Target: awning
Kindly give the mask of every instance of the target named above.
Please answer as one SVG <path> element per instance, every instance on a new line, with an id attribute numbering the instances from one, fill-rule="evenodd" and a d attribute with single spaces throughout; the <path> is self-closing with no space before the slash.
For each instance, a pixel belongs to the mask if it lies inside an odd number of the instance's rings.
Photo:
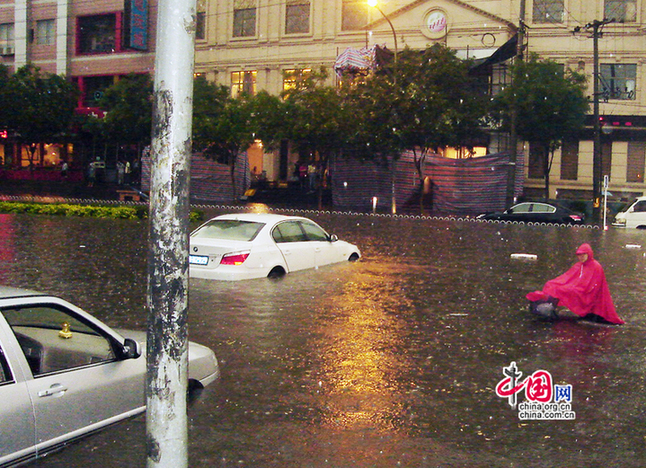
<path id="1" fill-rule="evenodd" d="M 365 47 L 360 49 L 354 48 L 347 48 L 343 53 L 338 56 L 334 66 L 335 73 L 340 76 L 345 72 L 355 73 L 361 71 L 369 70 L 375 68 L 375 51 L 378 46 Z"/>

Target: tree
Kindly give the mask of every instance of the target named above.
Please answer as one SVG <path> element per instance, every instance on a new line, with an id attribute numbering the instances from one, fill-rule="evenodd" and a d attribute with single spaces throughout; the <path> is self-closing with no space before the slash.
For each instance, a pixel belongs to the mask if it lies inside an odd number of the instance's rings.
<path id="1" fill-rule="evenodd" d="M 397 62 L 392 62 L 390 66 L 375 72 L 364 86 L 358 86 L 348 94 L 353 110 L 349 115 L 355 116 L 352 139 L 355 152 L 362 157 L 396 160 L 403 150 L 412 150 L 421 185 L 423 178 L 423 165 L 427 155 L 447 146 L 471 146 L 473 137 L 482 133 L 483 118 L 486 114 L 487 95 L 479 91 L 475 79 L 469 75 L 469 62 L 458 59 L 453 51 L 444 46 L 437 44 L 422 51 L 415 51 L 407 48 L 399 54 Z"/>
<path id="2" fill-rule="evenodd" d="M 289 118 L 286 133 L 301 157 L 305 155 L 311 155 L 316 162 L 317 173 L 322 180 L 327 171 L 330 158 L 340 153 L 346 143 L 343 124 L 341 98 L 336 88 L 324 85 L 327 75 L 326 70 L 322 69 L 317 72 L 311 72 L 301 76 L 295 83 L 293 88 L 289 89 L 283 93 L 285 100 L 286 114 Z M 322 208 L 323 183 L 318 183 L 318 205 Z"/>
<path id="3" fill-rule="evenodd" d="M 235 99 L 231 97 L 227 88 L 210 83 L 203 77 L 197 77 L 194 84 L 194 101 L 196 105 L 193 115 L 194 134 L 193 139 L 193 149 L 201 152 L 205 157 L 214 159 L 220 163 L 228 165 L 233 189 L 233 198 L 237 199 L 235 175 L 236 162 L 240 152 L 245 150 L 254 143 L 255 137 L 251 122 L 253 108 L 250 97 L 243 94 Z"/>
<path id="4" fill-rule="evenodd" d="M 511 67 L 513 82 L 497 95 L 494 102 L 494 118 L 501 126 L 503 130 L 508 130 L 511 119 L 511 109 L 515 106 L 517 110 L 517 133 L 521 138 L 541 148 L 542 155 L 541 163 L 545 180 L 544 198 L 549 199 L 549 177 L 555 150 L 559 148 L 565 139 L 572 138 L 583 128 L 585 116 L 589 107 L 588 99 L 585 94 L 586 84 L 585 76 L 569 69 L 564 69 L 562 65 L 550 60 L 540 60 L 536 54 L 531 54 L 527 61 L 519 61 Z"/>
<path id="5" fill-rule="evenodd" d="M 74 117 L 74 112 L 77 102 L 77 92 L 75 87 L 62 76 L 41 73 L 40 69 L 29 64 L 20 68 L 12 76 L 0 78 L 0 84 L 2 84 L 3 110 L 0 118 L 3 125 L 12 130 L 17 142 L 29 150 L 32 165 L 37 148 L 44 143 L 63 142 L 68 137 Z"/>
<path id="6" fill-rule="evenodd" d="M 152 115 L 152 101 L 153 85 L 151 76 L 147 74 L 136 74 L 132 73 L 120 79 L 113 85 L 106 89 L 98 103 L 101 108 L 107 112 L 102 120 L 103 132 L 108 141 L 119 142 L 123 144 L 135 144 L 139 146 L 149 144 L 151 137 Z"/>
<path id="7" fill-rule="evenodd" d="M 94 137 L 94 142 L 100 144 L 103 148 L 103 159 L 107 159 L 108 148 L 114 148 L 115 159 L 119 160 L 119 153 L 124 145 L 135 145 L 137 155 L 141 154 L 141 149 L 150 144 L 152 127 L 152 98 L 153 88 L 152 79 L 149 74 L 138 74 L 132 73 L 121 78 L 115 83 L 103 91 L 102 96 L 98 99 L 97 104 L 106 114 L 101 117 L 90 115 L 85 116 L 82 123 L 82 129 Z"/>

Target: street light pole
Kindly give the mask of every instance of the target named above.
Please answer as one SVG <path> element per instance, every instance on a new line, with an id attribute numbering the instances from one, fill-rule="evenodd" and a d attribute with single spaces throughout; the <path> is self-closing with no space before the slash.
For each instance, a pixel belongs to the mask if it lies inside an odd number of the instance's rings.
<path id="1" fill-rule="evenodd" d="M 368 0 L 367 4 L 371 7 L 376 8 L 386 21 L 389 25 L 391 29 L 394 41 L 394 60 L 397 64 L 398 49 L 397 36 L 393 25 L 391 21 L 385 13 L 380 9 L 378 5 L 377 0 Z"/>
<path id="2" fill-rule="evenodd" d="M 366 0 L 369 6 L 377 9 L 390 26 L 394 41 L 394 64 L 397 65 L 398 61 L 398 53 L 397 36 L 393 24 L 385 13 L 379 8 L 377 0 Z M 396 215 L 396 186 L 395 163 L 395 157 L 392 158 L 391 181 L 391 213 Z M 396 84 L 397 78 L 397 70 L 394 70 L 393 76 L 393 80 Z"/>

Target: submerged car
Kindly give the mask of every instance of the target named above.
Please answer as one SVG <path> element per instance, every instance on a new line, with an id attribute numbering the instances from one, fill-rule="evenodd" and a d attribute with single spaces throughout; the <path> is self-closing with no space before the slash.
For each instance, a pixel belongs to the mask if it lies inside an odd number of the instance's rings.
<path id="1" fill-rule="evenodd" d="M 631 202 L 625 205 L 615 217 L 613 224 L 616 227 L 625 228 L 646 229 L 646 197 L 642 196 L 635 199 Z"/>
<path id="2" fill-rule="evenodd" d="M 317 224 L 307 218 L 272 214 L 228 214 L 211 219 L 190 234 L 190 277 L 221 280 L 239 280 L 268 277 L 279 277 L 291 272 L 319 267 L 344 261 L 358 260 L 361 254 L 356 246 L 340 240 L 334 235 L 329 234 Z"/>
<path id="3" fill-rule="evenodd" d="M 557 204 L 541 202 L 521 202 L 502 212 L 497 212 L 478 215 L 478 219 L 497 221 L 507 221 L 541 223 L 574 224 L 584 224 L 584 215 L 573 211 Z"/>
<path id="4" fill-rule="evenodd" d="M 143 352 L 146 333 L 113 330 L 89 314 L 61 298 L 26 290 L 0 286 L 0 401 L 4 401 L 0 408 L 0 466 L 14 465 L 42 455 L 86 434 L 145 411 L 145 390 L 146 358 Z M 213 351 L 201 345 L 189 343 L 189 390 L 200 389 L 219 378 L 219 367 Z"/>

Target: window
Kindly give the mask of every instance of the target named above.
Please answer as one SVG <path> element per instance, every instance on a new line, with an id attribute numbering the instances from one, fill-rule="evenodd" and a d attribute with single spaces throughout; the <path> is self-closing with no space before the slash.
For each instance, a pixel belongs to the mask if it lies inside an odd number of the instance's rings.
<path id="1" fill-rule="evenodd" d="M 561 174 L 560 176 L 561 180 L 577 180 L 578 176 L 578 141 L 572 140 L 567 140 L 563 142 L 561 153 Z"/>
<path id="2" fill-rule="evenodd" d="M 302 221 L 301 226 L 305 233 L 308 241 L 327 241 L 329 240 L 328 236 L 325 231 L 324 231 L 318 226 L 313 223 Z"/>
<path id="3" fill-rule="evenodd" d="M 197 12 L 196 19 L 196 34 L 195 36 L 197 40 L 204 40 L 206 37 L 206 12 Z"/>
<path id="4" fill-rule="evenodd" d="M 40 45 L 51 45 L 55 43 L 55 22 L 52 18 L 48 20 L 43 20 L 37 21 L 36 26 L 36 43 Z"/>
<path id="5" fill-rule="evenodd" d="M 532 204 L 527 203 L 523 203 L 516 206 L 511 210 L 510 211 L 515 214 L 523 213 L 527 213 L 531 212 Z"/>
<path id="6" fill-rule="evenodd" d="M 617 22 L 636 22 L 636 0 L 605 0 L 604 7 L 604 18 L 613 19 Z"/>
<path id="7" fill-rule="evenodd" d="M 117 20 L 116 14 L 110 14 L 106 15 L 101 15 L 78 18 L 78 52 L 82 54 L 91 54 L 114 53 L 118 48 L 116 20 Z"/>
<path id="8" fill-rule="evenodd" d="M 285 34 L 309 33 L 310 11 L 310 2 L 303 0 L 288 0 L 286 7 L 285 28 Z"/>
<path id="9" fill-rule="evenodd" d="M 301 228 L 299 222 L 295 221 L 288 221 L 280 224 L 275 227 L 272 234 L 273 238 L 277 243 L 296 242 L 304 242 L 308 240 L 305 234 Z"/>
<path id="10" fill-rule="evenodd" d="M 256 9 L 255 0 L 234 0 L 233 36 L 234 37 L 252 37 L 256 35 Z"/>
<path id="11" fill-rule="evenodd" d="M 643 183 L 644 181 L 645 157 L 646 153 L 646 141 L 628 141 L 626 182 L 630 182 Z"/>
<path id="12" fill-rule="evenodd" d="M 209 222 L 201 227 L 191 235 L 192 238 L 209 239 L 217 239 L 249 242 L 253 241 L 265 225 L 264 223 L 254 222 L 248 221 L 215 219 Z"/>
<path id="13" fill-rule="evenodd" d="M 633 207 L 633 212 L 646 212 L 646 201 L 638 201 Z"/>
<path id="14" fill-rule="evenodd" d="M 206 39 L 206 4 L 205 0 L 198 0 L 197 4 L 196 25 L 196 39 L 201 40 Z"/>
<path id="15" fill-rule="evenodd" d="M 365 0 L 342 0 L 342 30 L 344 31 L 359 30 L 367 24 L 368 20 L 368 6 Z"/>
<path id="16" fill-rule="evenodd" d="M 255 95 L 256 91 L 256 79 L 257 71 L 245 71 L 243 72 L 233 72 L 231 75 L 231 87 L 232 95 L 234 98 L 243 93 L 250 95 Z"/>
<path id="17" fill-rule="evenodd" d="M 296 88 L 297 83 L 301 82 L 309 76 L 311 72 L 311 69 L 292 69 L 283 71 L 283 90 L 285 91 L 290 90 Z"/>
<path id="18" fill-rule="evenodd" d="M 38 305 L 5 310 L 2 313 L 10 326 L 25 356 L 33 375 L 38 376 L 61 371 L 115 360 L 116 356 L 109 339 L 101 334 L 91 326 L 78 319 L 72 312 L 54 305 Z"/>
<path id="19" fill-rule="evenodd" d="M 637 64 L 601 64 L 600 69 L 600 84 L 602 97 L 606 100 L 612 99 L 621 100 L 635 100 Z"/>
<path id="20" fill-rule="evenodd" d="M 5 24 L 0 24 L 0 48 L 10 47 L 14 47 L 14 23 L 7 23 Z"/>
<path id="21" fill-rule="evenodd" d="M 12 374 L 7 362 L 3 351 L 0 346 L 0 385 L 6 382 L 9 382 L 13 380 Z"/>
<path id="22" fill-rule="evenodd" d="M 562 23 L 564 20 L 564 0 L 534 0 L 533 5 L 533 13 L 532 18 L 534 23 Z"/>
<path id="23" fill-rule="evenodd" d="M 528 178 L 538 178 L 540 179 L 544 178 L 544 169 L 545 159 L 546 153 L 544 145 L 539 143 L 533 142 L 530 145 L 528 169 Z"/>

